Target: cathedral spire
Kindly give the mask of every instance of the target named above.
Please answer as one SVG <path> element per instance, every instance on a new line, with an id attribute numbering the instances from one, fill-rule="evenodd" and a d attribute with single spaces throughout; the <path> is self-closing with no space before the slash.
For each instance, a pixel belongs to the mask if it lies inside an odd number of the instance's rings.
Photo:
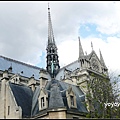
<path id="1" fill-rule="evenodd" d="M 49 3 L 48 4 L 48 44 L 46 49 L 47 51 L 47 57 L 46 55 L 47 61 L 47 67 L 46 68 L 47 70 L 50 74 L 53 79 L 57 74 L 60 68 L 59 63 L 57 51 L 57 46 L 56 46 L 53 32 L 52 23 L 50 14 L 50 10 Z"/>
<path id="2" fill-rule="evenodd" d="M 79 41 L 79 58 L 83 57 L 84 55 L 84 54 L 81 43 L 80 38 L 81 37 L 78 37 Z"/>
<path id="3" fill-rule="evenodd" d="M 49 2 L 48 5 L 48 44 L 53 43 L 55 44 L 54 36 L 53 31 L 51 18 L 50 11 Z"/>
<path id="4" fill-rule="evenodd" d="M 100 56 L 100 60 L 102 64 L 102 65 L 106 67 L 102 54 L 99 48 Z"/>

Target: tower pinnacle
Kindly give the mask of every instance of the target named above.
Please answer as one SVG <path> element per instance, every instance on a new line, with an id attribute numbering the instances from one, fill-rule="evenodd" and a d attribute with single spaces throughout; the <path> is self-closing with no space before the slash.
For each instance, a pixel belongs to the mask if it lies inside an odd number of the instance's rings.
<path id="1" fill-rule="evenodd" d="M 84 54 L 81 43 L 80 38 L 81 37 L 78 37 L 79 41 L 79 58 L 83 57 L 84 55 Z"/>
<path id="2" fill-rule="evenodd" d="M 102 54 L 99 48 L 100 56 L 100 60 L 103 66 L 106 67 Z"/>

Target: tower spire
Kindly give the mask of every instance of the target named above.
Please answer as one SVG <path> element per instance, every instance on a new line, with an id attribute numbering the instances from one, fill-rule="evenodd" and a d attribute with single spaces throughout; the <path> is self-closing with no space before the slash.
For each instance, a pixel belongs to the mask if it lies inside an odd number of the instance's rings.
<path id="1" fill-rule="evenodd" d="M 102 54 L 99 48 L 100 56 L 100 60 L 102 64 L 102 65 L 106 67 Z"/>
<path id="2" fill-rule="evenodd" d="M 47 67 L 46 68 L 47 70 L 50 74 L 53 79 L 57 74 L 59 70 L 60 67 L 59 64 L 58 56 L 57 51 L 57 46 L 56 46 L 53 32 L 52 23 L 50 14 L 50 10 L 49 3 L 48 4 L 48 44 L 46 49 L 47 51 L 47 58 L 46 56 L 47 60 Z"/>
<path id="3" fill-rule="evenodd" d="M 83 57 L 84 55 L 84 54 L 81 43 L 80 38 L 81 37 L 78 37 L 79 41 L 79 58 Z"/>
<path id="4" fill-rule="evenodd" d="M 54 43 L 55 44 L 54 36 L 53 31 L 51 18 L 50 11 L 49 2 L 48 4 L 48 45 L 50 43 Z"/>

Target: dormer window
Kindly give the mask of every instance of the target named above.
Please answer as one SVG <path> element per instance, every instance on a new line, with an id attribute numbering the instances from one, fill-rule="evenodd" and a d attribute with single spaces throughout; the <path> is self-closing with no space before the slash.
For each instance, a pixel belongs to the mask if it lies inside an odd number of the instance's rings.
<path id="1" fill-rule="evenodd" d="M 67 91 L 66 92 L 67 101 L 69 108 L 77 108 L 76 100 L 76 96 L 72 89 L 72 87 L 69 87 Z"/>
<path id="2" fill-rule="evenodd" d="M 39 97 L 39 110 L 42 110 L 47 108 L 48 106 L 48 99 L 46 95 Z"/>
<path id="3" fill-rule="evenodd" d="M 44 88 L 42 88 L 40 92 L 39 99 L 38 97 L 39 105 L 39 111 L 40 111 L 47 108 L 48 106 L 48 95 Z"/>
<path id="4" fill-rule="evenodd" d="M 17 74 L 13 75 L 10 79 L 10 80 L 12 83 L 19 84 L 21 79 L 19 78 L 21 77 Z"/>

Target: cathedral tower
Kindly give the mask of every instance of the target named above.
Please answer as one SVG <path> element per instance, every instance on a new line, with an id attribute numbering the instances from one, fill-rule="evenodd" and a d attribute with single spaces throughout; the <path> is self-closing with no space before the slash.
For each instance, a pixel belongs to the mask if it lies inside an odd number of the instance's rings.
<path id="1" fill-rule="evenodd" d="M 47 57 L 46 55 L 47 61 L 47 67 L 46 68 L 47 70 L 50 74 L 53 79 L 57 74 L 60 68 L 59 63 L 57 51 L 57 45 L 56 47 L 54 36 L 52 27 L 52 23 L 50 13 L 49 3 L 48 5 L 48 42 L 46 50 L 47 50 Z"/>

